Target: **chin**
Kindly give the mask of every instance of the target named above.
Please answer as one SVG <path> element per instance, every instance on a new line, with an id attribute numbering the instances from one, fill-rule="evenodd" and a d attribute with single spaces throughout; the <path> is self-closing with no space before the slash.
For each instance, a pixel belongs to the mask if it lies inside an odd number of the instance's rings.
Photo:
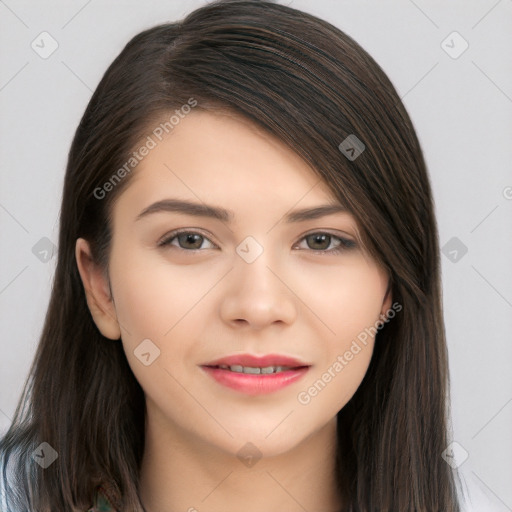
<path id="1" fill-rule="evenodd" d="M 210 441 L 223 451 L 231 456 L 242 457 L 245 455 L 250 455 L 267 458 L 274 457 L 287 453 L 297 447 L 309 437 L 310 432 L 290 432 L 288 429 L 276 428 L 277 423 L 271 428 L 257 428 L 249 426 L 238 430 L 227 425 L 227 429 L 231 433 L 233 437 L 225 436 Z"/>

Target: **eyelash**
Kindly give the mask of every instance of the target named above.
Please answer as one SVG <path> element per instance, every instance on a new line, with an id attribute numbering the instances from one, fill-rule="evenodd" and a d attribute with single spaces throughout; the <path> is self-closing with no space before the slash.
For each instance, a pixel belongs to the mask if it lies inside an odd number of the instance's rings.
<path id="1" fill-rule="evenodd" d="M 345 251 L 355 248 L 357 245 L 355 241 L 326 232 L 322 231 L 308 233 L 299 240 L 299 242 L 313 235 L 326 235 L 330 237 L 332 243 L 332 239 L 336 239 L 340 242 L 338 246 L 333 249 L 323 250 L 306 249 L 318 254 L 339 254 Z M 165 247 L 171 245 L 171 242 L 181 234 L 196 234 L 209 241 L 214 245 L 215 245 L 210 239 L 200 232 L 187 230 L 175 230 L 167 235 L 167 236 L 158 243 L 158 247 Z M 195 253 L 205 249 L 186 249 L 174 246 L 177 249 L 184 251 Z"/>

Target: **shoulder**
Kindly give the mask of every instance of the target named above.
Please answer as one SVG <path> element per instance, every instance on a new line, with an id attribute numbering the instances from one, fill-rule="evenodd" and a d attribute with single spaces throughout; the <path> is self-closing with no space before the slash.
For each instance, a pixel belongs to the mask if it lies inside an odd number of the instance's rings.
<path id="1" fill-rule="evenodd" d="M 118 503 L 119 499 L 115 490 L 114 487 L 107 485 L 109 484 L 104 484 L 97 487 L 95 493 L 92 507 L 86 511 L 89 512 L 119 512 L 119 505 Z"/>
<path id="2" fill-rule="evenodd" d="M 4 464 L 1 450 L 0 452 L 0 511 L 2 511 L 7 510 L 6 495 L 6 487 L 4 481 Z"/>
<path id="3" fill-rule="evenodd" d="M 13 506 L 12 502 L 13 476 L 14 471 L 13 469 L 14 461 L 12 456 L 7 463 L 4 450 L 0 450 L 0 512 L 12 510 Z"/>
<path id="4" fill-rule="evenodd" d="M 17 512 L 26 511 L 28 506 L 25 501 L 18 503 L 20 496 L 13 490 L 16 488 L 15 467 L 19 462 L 15 454 L 11 454 L 6 461 L 5 451 L 0 449 L 0 512 Z M 116 486 L 105 483 L 96 487 L 90 508 L 86 512 L 120 512 L 121 506 Z"/>

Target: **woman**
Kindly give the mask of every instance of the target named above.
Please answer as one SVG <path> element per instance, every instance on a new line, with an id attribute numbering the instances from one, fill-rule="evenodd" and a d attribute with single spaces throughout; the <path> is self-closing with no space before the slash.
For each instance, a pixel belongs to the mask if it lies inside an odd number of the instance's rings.
<path id="1" fill-rule="evenodd" d="M 48 314 L 29 379 L 11 427 L 0 443 L 7 510 L 221 511 L 242 510 L 330 511 L 459 511 L 454 473 L 440 455 L 449 443 L 447 429 L 448 368 L 440 292 L 438 240 L 430 185 L 419 142 L 398 94 L 378 64 L 350 37 L 326 22 L 295 9 L 267 2 L 244 0 L 212 3 L 191 13 L 181 22 L 154 27 L 135 36 L 110 66 L 91 99 L 73 140 L 64 183 L 57 268 Z"/>

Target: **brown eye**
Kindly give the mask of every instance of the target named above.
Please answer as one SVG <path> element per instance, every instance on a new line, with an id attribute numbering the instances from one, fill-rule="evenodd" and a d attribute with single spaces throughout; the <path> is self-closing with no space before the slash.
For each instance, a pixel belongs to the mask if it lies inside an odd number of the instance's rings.
<path id="1" fill-rule="evenodd" d="M 176 236 L 179 242 L 180 247 L 188 249 L 198 249 L 202 246 L 203 238 L 201 235 L 192 233 L 181 233 Z"/>
<path id="2" fill-rule="evenodd" d="M 305 237 L 308 242 L 308 246 L 312 249 L 327 250 L 331 242 L 331 236 L 327 234 L 312 234 Z"/>
<path id="3" fill-rule="evenodd" d="M 328 233 L 320 232 L 316 232 L 305 236 L 302 240 L 305 240 L 307 244 L 307 248 L 319 253 L 336 254 L 356 247 L 356 243 L 352 240 L 348 239 Z M 337 242 L 333 248 L 329 249 L 334 240 Z"/>
<path id="4" fill-rule="evenodd" d="M 213 243 L 207 238 L 199 233 L 191 231 L 181 231 L 172 233 L 157 244 L 160 246 L 176 246 L 180 249 L 187 250 L 199 250 L 205 241 L 210 242 L 213 246 Z M 176 240 L 177 244 L 172 242 Z"/>

